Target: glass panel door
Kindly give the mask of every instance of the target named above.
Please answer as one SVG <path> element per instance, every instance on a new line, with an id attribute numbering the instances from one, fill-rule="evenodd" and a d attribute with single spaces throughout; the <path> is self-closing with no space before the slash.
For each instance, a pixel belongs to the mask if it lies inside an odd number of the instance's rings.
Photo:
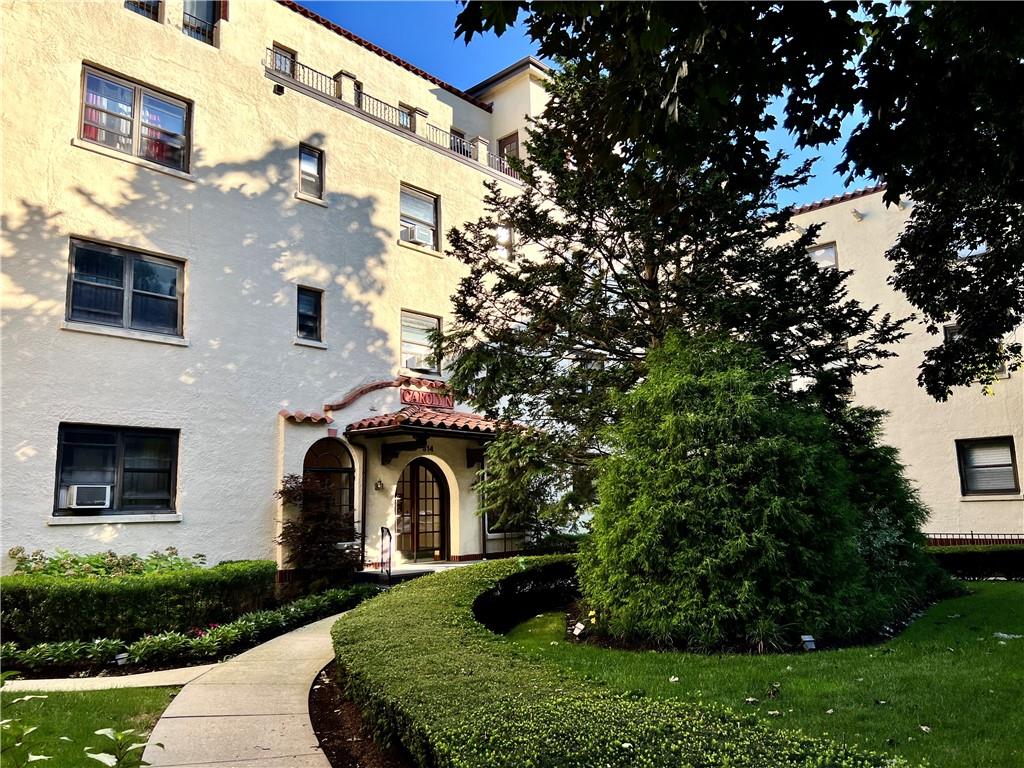
<path id="1" fill-rule="evenodd" d="M 397 547 L 404 557 L 414 560 L 444 559 L 446 555 L 447 495 L 444 480 L 439 471 L 426 461 L 416 460 L 405 467 L 399 482 L 396 504 L 396 529 Z"/>

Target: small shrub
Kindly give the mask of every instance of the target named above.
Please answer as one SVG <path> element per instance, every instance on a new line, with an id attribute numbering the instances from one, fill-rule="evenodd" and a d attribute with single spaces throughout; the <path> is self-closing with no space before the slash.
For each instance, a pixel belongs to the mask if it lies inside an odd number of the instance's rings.
<path id="1" fill-rule="evenodd" d="M 970 580 L 992 578 L 1002 578 L 1014 580 L 1024 580 L 1024 544 L 997 545 L 932 546 L 927 550 L 944 570 L 955 577 Z"/>
<path id="2" fill-rule="evenodd" d="M 906 765 L 901 759 L 867 754 L 824 740 L 775 729 L 708 705 L 614 693 L 526 653 L 474 620 L 481 599 L 493 601 L 485 613 L 501 616 L 501 605 L 493 602 L 497 593 L 521 598 L 530 585 L 557 592 L 570 558 L 550 556 L 495 561 L 435 574 L 399 586 L 352 611 L 337 622 L 332 631 L 336 657 L 348 693 L 361 708 L 377 739 L 402 743 L 420 768 L 652 768 L 656 766 L 700 766 L 704 768 L 880 768 Z"/>
<path id="3" fill-rule="evenodd" d="M 47 641 L 90 640 L 99 636 L 131 641 L 149 633 L 168 631 L 186 632 L 193 628 L 230 620 L 243 613 L 262 607 L 272 598 L 277 569 L 273 561 L 241 561 L 221 564 L 210 568 L 185 568 L 134 575 L 86 578 L 31 574 L 0 577 L 0 594 L 3 600 L 0 621 L 4 637 L 24 645 Z"/>
<path id="4" fill-rule="evenodd" d="M 359 564 L 360 552 L 358 546 L 338 547 L 339 543 L 352 543 L 358 539 L 353 515 L 339 514 L 332 502 L 334 491 L 327 480 L 313 474 L 303 475 L 292 474 L 284 477 L 276 495 L 291 513 L 282 524 L 282 531 L 277 541 L 286 549 L 288 565 L 297 570 L 303 579 L 325 583 L 348 578 Z"/>
<path id="5" fill-rule="evenodd" d="M 163 552 L 153 551 L 147 557 L 134 554 L 119 555 L 112 551 L 87 555 L 72 553 L 58 548 L 53 556 L 47 556 L 41 549 L 29 553 L 21 546 L 9 549 L 8 554 L 16 563 L 14 573 L 72 577 L 93 577 L 120 576 L 195 569 L 205 565 L 205 554 L 196 554 L 189 558 L 180 556 L 176 548 L 168 547 Z"/>

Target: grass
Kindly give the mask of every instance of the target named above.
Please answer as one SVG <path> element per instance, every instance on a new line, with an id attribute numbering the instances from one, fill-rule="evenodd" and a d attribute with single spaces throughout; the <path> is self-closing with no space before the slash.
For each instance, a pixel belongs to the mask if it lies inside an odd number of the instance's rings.
<path id="1" fill-rule="evenodd" d="M 974 594 L 938 603 L 897 638 L 881 645 L 794 655 L 748 656 L 739 655 L 705 656 L 675 652 L 631 652 L 567 642 L 564 633 L 565 613 L 543 614 L 516 627 L 508 637 L 532 654 L 617 689 L 690 702 L 717 702 L 739 713 L 755 713 L 768 724 L 892 754 L 940 768 L 1019 768 L 1024 765 L 1024 707 L 1020 706 L 1024 684 L 1024 638 L 999 640 L 994 633 L 1024 634 L 1024 582 L 976 582 L 969 585 Z"/>
<path id="2" fill-rule="evenodd" d="M 32 753 L 53 758 L 39 763 L 50 768 L 80 768 L 88 763 L 99 767 L 100 763 L 85 757 L 84 749 L 89 746 L 99 753 L 108 750 L 113 743 L 103 737 L 95 735 L 95 731 L 105 728 L 118 730 L 135 729 L 141 737 L 136 741 L 145 741 L 157 720 L 179 689 L 162 687 L 75 692 L 15 692 L 3 691 L 0 695 L 4 719 L 17 718 L 24 724 L 39 727 L 25 739 Z M 46 697 L 20 701 L 14 701 L 28 695 Z"/>

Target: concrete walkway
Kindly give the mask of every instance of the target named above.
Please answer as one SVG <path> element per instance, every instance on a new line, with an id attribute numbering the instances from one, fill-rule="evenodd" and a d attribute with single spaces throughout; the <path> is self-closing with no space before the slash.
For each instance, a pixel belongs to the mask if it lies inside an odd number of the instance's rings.
<path id="1" fill-rule="evenodd" d="M 154 766 L 186 766 L 200 768 L 331 768 L 321 751 L 310 721 L 308 706 L 309 690 L 318 673 L 334 657 L 329 631 L 337 619 L 336 615 L 283 635 L 211 668 L 187 684 L 171 703 L 157 723 L 150 738 L 150 744 L 164 743 L 164 750 L 151 745 L 144 751 L 144 758 Z"/>
<path id="2" fill-rule="evenodd" d="M 171 686 L 183 686 L 214 668 L 215 664 L 203 665 L 119 676 L 106 676 L 75 678 L 37 679 L 17 679 L 9 681 L 4 685 L 4 692 L 43 691 L 90 691 L 114 689 Z"/>

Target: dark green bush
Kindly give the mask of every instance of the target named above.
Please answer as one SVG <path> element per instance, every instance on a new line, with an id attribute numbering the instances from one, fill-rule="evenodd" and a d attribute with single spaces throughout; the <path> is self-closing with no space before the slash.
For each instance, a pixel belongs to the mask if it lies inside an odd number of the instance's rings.
<path id="1" fill-rule="evenodd" d="M 228 621 L 243 613 L 263 607 L 272 599 L 277 568 L 273 561 L 237 561 L 206 568 L 102 578 L 79 578 L 30 574 L 6 576 L 0 579 L 0 631 L 5 639 L 25 645 L 68 640 L 92 641 L 97 636 L 132 641 L 145 634 L 168 631 L 187 632 L 195 628 Z"/>
<path id="2" fill-rule="evenodd" d="M 556 581 L 562 579 L 568 558 L 551 556 L 494 561 L 432 575 L 401 585 L 355 609 L 337 622 L 332 632 L 339 667 L 349 694 L 361 708 L 379 739 L 401 741 L 421 768 L 648 768 L 674 766 L 710 768 L 858 768 L 906 765 L 900 760 L 862 754 L 830 742 L 767 728 L 751 717 L 742 718 L 710 706 L 616 694 L 530 655 L 474 620 L 474 611 L 480 597 L 498 590 L 518 595 L 531 579 L 520 576 L 525 570 L 553 568 Z M 511 576 L 518 580 L 511 590 L 500 587 Z"/>
<path id="3" fill-rule="evenodd" d="M 133 642 L 111 639 L 41 643 L 22 649 L 12 642 L 4 642 L 0 654 L 4 668 L 36 671 L 54 669 L 64 672 L 74 669 L 95 669 L 113 665 L 117 654 L 128 653 L 127 665 L 181 664 L 206 662 L 229 653 L 234 653 L 307 623 L 348 609 L 379 592 L 378 586 L 358 584 L 344 589 L 333 589 L 307 596 L 275 609 L 247 613 L 229 623 L 196 630 L 188 634 L 173 631 L 145 636 Z"/>
<path id="4" fill-rule="evenodd" d="M 927 550 L 944 570 L 955 577 L 972 580 L 990 578 L 1002 578 L 1014 580 L 1024 580 L 1024 544 L 998 545 L 931 546 Z"/>
<path id="5" fill-rule="evenodd" d="M 703 651 L 788 649 L 796 646 L 802 633 L 831 643 L 870 635 L 909 611 L 924 596 L 927 561 L 918 527 L 924 511 L 891 455 L 878 447 L 872 414 L 850 414 L 839 428 L 817 405 L 790 391 L 788 371 L 768 368 L 755 350 L 724 339 L 683 340 L 671 334 L 662 347 L 650 353 L 648 378 L 620 400 L 618 423 L 607 433 L 611 454 L 598 462 L 598 503 L 593 514 L 592 533 L 580 551 L 580 585 L 602 628 L 620 640 Z"/>

